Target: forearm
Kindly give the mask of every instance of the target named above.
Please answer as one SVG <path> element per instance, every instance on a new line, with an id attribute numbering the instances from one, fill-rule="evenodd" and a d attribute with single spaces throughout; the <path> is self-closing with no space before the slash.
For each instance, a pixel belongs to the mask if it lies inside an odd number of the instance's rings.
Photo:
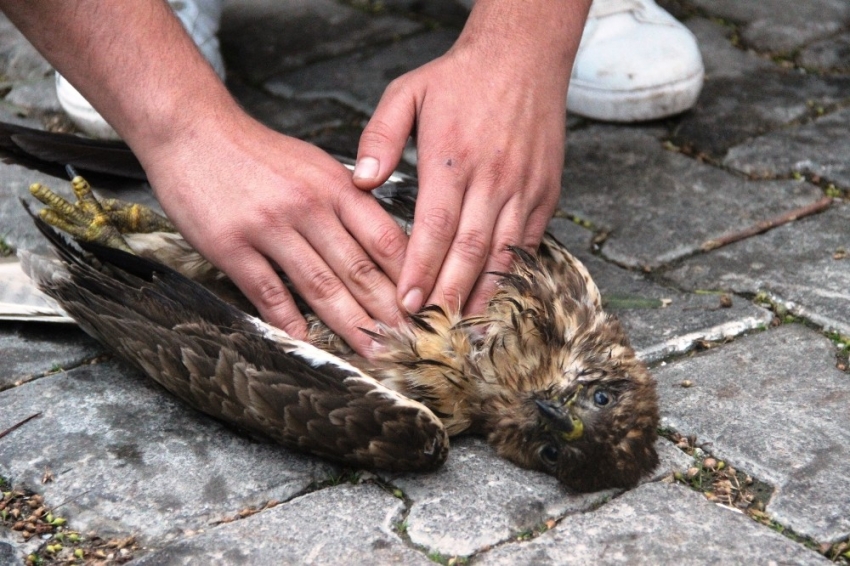
<path id="1" fill-rule="evenodd" d="M 581 37 L 591 0 L 477 0 L 457 44 L 461 46 L 468 42 L 476 42 L 483 45 L 489 54 L 498 59 L 511 58 L 517 66 L 548 73 L 552 80 L 568 83 L 569 75 Z"/>
<path id="2" fill-rule="evenodd" d="M 235 105 L 222 83 L 197 50 L 192 41 L 166 3 L 161 0 L 134 0 L 130 2 L 103 0 L 0 0 L 0 8 L 56 69 L 66 77 L 136 151 L 143 155 L 151 148 L 174 141 L 180 135 L 190 136 L 197 120 L 205 119 Z"/>

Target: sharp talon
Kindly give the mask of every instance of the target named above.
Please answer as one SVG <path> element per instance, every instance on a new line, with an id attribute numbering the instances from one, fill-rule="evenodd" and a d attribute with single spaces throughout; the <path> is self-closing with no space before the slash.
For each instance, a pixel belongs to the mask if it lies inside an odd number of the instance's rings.
<path id="1" fill-rule="evenodd" d="M 41 202 L 57 213 L 72 218 L 78 222 L 82 221 L 76 207 L 62 197 L 58 195 L 47 187 L 38 183 L 35 183 L 29 187 L 31 194 Z"/>
<path id="2" fill-rule="evenodd" d="M 74 178 L 79 176 L 75 168 L 71 165 L 66 165 L 65 168 L 67 176 L 68 174 L 69 179 L 74 179 Z"/>
<path id="3" fill-rule="evenodd" d="M 47 206 L 39 214 L 42 219 L 49 224 L 81 241 L 95 243 L 133 253 L 122 234 L 161 232 L 177 232 L 168 219 L 143 205 L 126 203 L 115 199 L 106 199 L 102 202 L 96 197 L 89 184 L 82 176 L 76 175 L 70 180 L 77 199 L 76 203 L 71 203 L 45 186 L 34 182 L 30 187 L 31 195 Z M 68 174 L 75 173 L 72 167 L 68 167 Z"/>
<path id="4" fill-rule="evenodd" d="M 102 208 L 99 202 L 94 196 L 89 183 L 85 179 L 80 176 L 76 176 L 71 181 L 74 192 L 78 200 L 89 203 L 98 211 L 102 212 Z"/>
<path id="5" fill-rule="evenodd" d="M 52 226 L 69 233 L 73 234 L 72 232 L 76 231 L 76 227 L 66 222 L 51 209 L 47 208 L 40 210 L 38 214 L 41 219 Z"/>

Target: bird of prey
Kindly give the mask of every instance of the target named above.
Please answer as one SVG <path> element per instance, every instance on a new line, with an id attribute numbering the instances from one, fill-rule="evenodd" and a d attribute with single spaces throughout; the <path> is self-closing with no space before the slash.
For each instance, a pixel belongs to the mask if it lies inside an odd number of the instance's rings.
<path id="1" fill-rule="evenodd" d="M 188 404 L 208 414 L 291 447 L 354 466 L 399 470 L 433 470 L 446 459 L 449 437 L 468 432 L 485 436 L 497 453 L 520 466 L 551 474 L 576 491 L 633 486 L 657 465 L 658 406 L 654 380 L 636 355 L 617 319 L 603 311 L 600 294 L 585 267 L 549 234 L 534 255 L 514 247 L 515 262 L 510 272 L 498 274 L 500 286 L 483 313 L 468 317 L 436 305 L 426 306 L 400 328 L 383 327 L 374 337 L 379 346 L 371 360 L 360 357 L 306 309 L 311 337 L 302 342 L 263 322 L 229 279 L 192 249 L 166 218 L 141 205 L 96 198 L 81 176 L 72 180 L 76 201 L 71 203 L 40 184 L 30 190 L 46 207 L 33 219 L 56 251 L 57 258 L 21 253 L 22 264 L 37 286 L 60 304 L 83 329 Z M 144 175 L 127 147 L 5 126 L 0 128 L 0 145 L 11 151 L 107 173 L 128 169 L 137 177 Z M 416 179 L 397 174 L 373 194 L 407 227 L 412 220 Z"/>

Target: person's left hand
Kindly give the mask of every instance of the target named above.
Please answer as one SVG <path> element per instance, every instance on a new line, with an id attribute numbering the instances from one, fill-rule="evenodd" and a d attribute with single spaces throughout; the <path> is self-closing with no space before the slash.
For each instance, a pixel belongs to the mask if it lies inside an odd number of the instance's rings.
<path id="1" fill-rule="evenodd" d="M 383 182 L 396 166 L 408 136 L 415 130 L 418 153 L 419 194 L 416 206 L 415 221 L 398 284 L 398 299 L 407 312 L 414 312 L 427 302 L 478 313 L 495 288 L 495 279 L 486 273 L 508 270 L 513 260 L 509 245 L 535 250 L 559 199 L 565 137 L 565 105 L 568 80 L 585 12 L 574 4 L 567 10 L 551 4 L 539 14 L 514 14 L 517 3 L 479 0 L 461 37 L 447 54 L 391 82 L 361 138 L 353 182 L 362 189 L 371 189 Z M 559 42 L 550 41 L 553 36 L 563 35 Z M 533 16 L 539 20 L 521 20 Z"/>

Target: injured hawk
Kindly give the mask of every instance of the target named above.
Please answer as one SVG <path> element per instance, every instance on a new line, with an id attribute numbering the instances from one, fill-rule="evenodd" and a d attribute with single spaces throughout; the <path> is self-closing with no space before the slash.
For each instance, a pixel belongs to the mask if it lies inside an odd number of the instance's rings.
<path id="1" fill-rule="evenodd" d="M 285 445 L 351 465 L 396 470 L 432 470 L 447 457 L 448 437 L 467 432 L 484 435 L 499 454 L 518 465 L 552 474 L 569 487 L 581 491 L 633 486 L 657 465 L 658 406 L 654 380 L 633 351 L 617 319 L 603 311 L 600 294 L 584 266 L 549 234 L 534 255 L 514 248 L 515 262 L 509 273 L 500 273 L 500 286 L 482 315 L 464 316 L 435 305 L 426 306 L 399 328 L 384 327 L 374 337 L 379 346 L 371 359 L 361 358 L 309 311 L 310 339 L 301 342 L 261 321 L 235 286 L 185 242 L 167 219 L 141 205 L 96 198 L 81 176 L 72 180 L 77 199 L 72 204 L 40 184 L 30 190 L 46 206 L 34 219 L 58 255 L 56 259 L 22 252 L 22 262 L 36 285 L 53 298 L 88 332 L 188 404 L 215 417 L 269 437 Z M 144 177 L 126 146 L 3 126 L 1 146 L 12 152 L 72 164 L 89 171 Z M 396 174 L 374 194 L 403 226 L 411 221 L 416 187 L 412 178 Z"/>

